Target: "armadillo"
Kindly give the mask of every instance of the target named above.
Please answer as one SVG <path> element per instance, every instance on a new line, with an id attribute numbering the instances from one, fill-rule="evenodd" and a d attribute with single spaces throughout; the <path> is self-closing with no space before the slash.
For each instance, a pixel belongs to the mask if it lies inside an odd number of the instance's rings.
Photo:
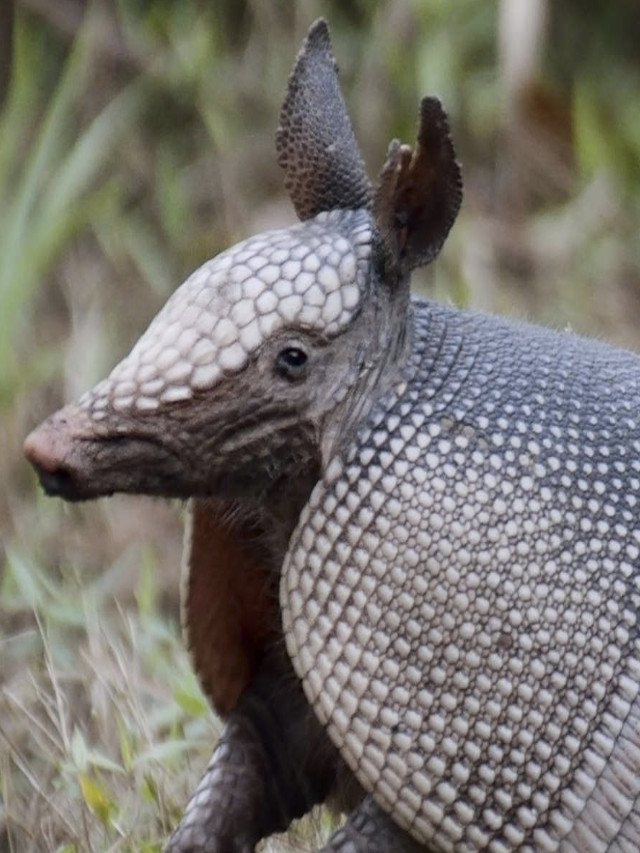
<path id="1" fill-rule="evenodd" d="M 249 238 L 203 265 L 175 292 L 127 357 L 100 384 L 47 420 L 26 439 L 25 449 L 46 491 L 76 501 L 124 491 L 189 499 L 182 614 L 196 669 L 225 727 L 205 773 L 167 847 L 170 853 L 247 851 L 319 803 L 331 802 L 348 816 L 323 850 L 344 853 L 519 851 L 530 853 L 638 853 L 640 839 L 640 358 L 630 353 L 575 335 L 437 304 L 410 296 L 409 273 L 437 256 L 461 204 L 461 178 L 445 113 L 435 97 L 421 101 L 415 148 L 393 142 L 376 186 L 370 185 L 343 101 L 326 25 L 320 20 L 309 31 L 290 78 L 277 137 L 278 157 L 300 224 Z"/>

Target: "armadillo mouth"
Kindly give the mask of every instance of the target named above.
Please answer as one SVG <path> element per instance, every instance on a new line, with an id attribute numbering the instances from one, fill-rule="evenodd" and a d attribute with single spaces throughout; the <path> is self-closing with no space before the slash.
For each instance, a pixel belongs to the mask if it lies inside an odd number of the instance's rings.
<path id="1" fill-rule="evenodd" d="M 70 405 L 52 416 L 33 431 L 25 440 L 24 453 L 34 468 L 44 491 L 51 496 L 57 496 L 69 501 L 83 501 L 120 492 L 155 494 L 174 494 L 181 491 L 178 474 L 179 465 L 169 452 L 155 441 L 138 435 L 99 433 L 87 414 Z"/>
<path id="2" fill-rule="evenodd" d="M 49 471 L 39 467 L 36 462 L 30 459 L 36 470 L 40 484 L 47 495 L 61 497 L 70 501 L 82 499 L 81 495 L 73 476 L 70 472 L 62 467 Z"/>

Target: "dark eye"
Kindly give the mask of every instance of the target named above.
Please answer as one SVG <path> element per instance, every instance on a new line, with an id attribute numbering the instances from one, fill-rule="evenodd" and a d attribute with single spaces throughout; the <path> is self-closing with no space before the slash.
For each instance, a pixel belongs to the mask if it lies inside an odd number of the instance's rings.
<path id="1" fill-rule="evenodd" d="M 294 381 L 303 378 L 306 372 L 306 366 L 308 359 L 306 352 L 298 347 L 287 347 L 279 352 L 277 356 L 275 365 L 277 373 L 282 377 L 290 381 Z"/>

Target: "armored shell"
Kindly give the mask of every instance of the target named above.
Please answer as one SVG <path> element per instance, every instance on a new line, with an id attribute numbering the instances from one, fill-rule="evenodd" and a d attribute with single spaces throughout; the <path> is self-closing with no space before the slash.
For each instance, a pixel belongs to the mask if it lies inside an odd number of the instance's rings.
<path id="1" fill-rule="evenodd" d="M 281 597 L 287 646 L 310 702 L 361 783 L 394 818 L 418 840 L 436 850 L 630 850 L 638 836 L 640 783 L 640 364 L 636 356 L 575 337 L 418 302 L 413 304 L 413 353 L 397 385 L 372 410 L 343 459 L 333 461 L 313 493 L 293 538 L 282 576 Z"/>

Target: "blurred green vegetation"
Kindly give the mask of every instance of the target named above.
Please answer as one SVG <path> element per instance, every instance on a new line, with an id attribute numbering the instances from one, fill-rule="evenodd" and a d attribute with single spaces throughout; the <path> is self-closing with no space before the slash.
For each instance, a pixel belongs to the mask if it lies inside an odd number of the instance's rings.
<path id="1" fill-rule="evenodd" d="M 216 731 L 180 643 L 177 612 L 180 512 L 162 503 L 121 498 L 73 508 L 41 497 L 20 452 L 22 438 L 42 417 L 92 384 L 124 353 L 171 291 L 191 269 L 229 244 L 256 230 L 293 221 L 275 161 L 273 137 L 287 76 L 308 24 L 320 14 L 329 19 L 348 103 L 370 172 L 375 176 L 392 135 L 412 141 L 418 100 L 426 93 L 439 93 L 448 110 L 467 185 L 463 212 L 439 261 L 415 282 L 437 298 L 575 327 L 640 349 L 640 99 L 639 8 L 638 0 L 520 3 L 547 13 L 536 42 L 504 16 L 510 1 L 438 0 L 210 2 L 158 0 L 19 0 L 9 41 L 10 3 L 0 11 L 0 460 L 4 486 L 0 494 L 0 851 L 158 851 L 206 760 Z"/>

